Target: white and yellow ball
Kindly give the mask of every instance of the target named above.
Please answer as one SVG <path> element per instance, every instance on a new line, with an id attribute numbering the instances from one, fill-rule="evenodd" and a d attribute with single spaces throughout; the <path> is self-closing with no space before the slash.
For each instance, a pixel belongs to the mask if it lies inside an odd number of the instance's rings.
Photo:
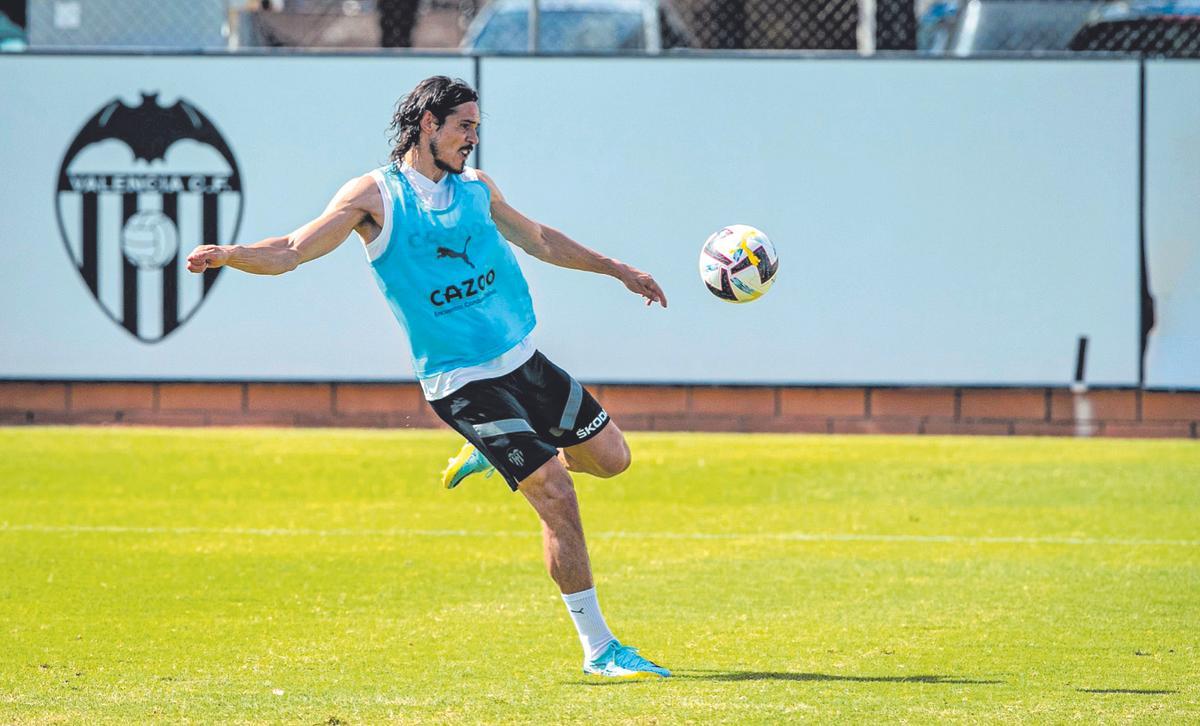
<path id="1" fill-rule="evenodd" d="M 779 263 L 777 252 L 768 237 L 758 229 L 745 225 L 731 225 L 716 232 L 707 239 L 700 253 L 699 268 L 701 279 L 712 294 L 725 301 L 736 303 L 750 302 L 763 296 L 771 287 L 776 279 Z"/>

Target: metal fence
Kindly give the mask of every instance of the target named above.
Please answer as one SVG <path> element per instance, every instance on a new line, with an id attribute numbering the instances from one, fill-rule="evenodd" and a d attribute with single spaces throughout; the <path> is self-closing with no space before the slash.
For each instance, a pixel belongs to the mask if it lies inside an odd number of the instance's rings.
<path id="1" fill-rule="evenodd" d="M 0 10 L 15 22 L 0 21 L 0 48 L 137 48 L 219 51 L 265 48 L 405 48 L 493 53 L 658 53 L 685 50 L 760 50 L 778 49 L 851 52 L 908 51 L 930 55 L 1037 54 L 1051 52 L 1099 51 L 1200 58 L 1200 0 L 762 0 L 0 0 Z"/>

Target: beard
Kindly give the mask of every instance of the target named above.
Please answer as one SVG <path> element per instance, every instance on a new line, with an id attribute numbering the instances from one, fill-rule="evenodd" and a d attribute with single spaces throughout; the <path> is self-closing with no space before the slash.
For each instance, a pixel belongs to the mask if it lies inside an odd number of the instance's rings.
<path id="1" fill-rule="evenodd" d="M 431 139 L 430 143 L 434 163 L 437 168 L 443 171 L 454 174 L 461 174 L 465 169 L 466 158 L 458 156 L 457 151 L 453 156 L 450 161 L 443 160 L 439 147 L 436 141 Z M 472 149 L 469 145 L 458 149 L 467 149 L 469 154 Z M 458 161 L 457 166 L 454 165 L 453 161 Z"/>

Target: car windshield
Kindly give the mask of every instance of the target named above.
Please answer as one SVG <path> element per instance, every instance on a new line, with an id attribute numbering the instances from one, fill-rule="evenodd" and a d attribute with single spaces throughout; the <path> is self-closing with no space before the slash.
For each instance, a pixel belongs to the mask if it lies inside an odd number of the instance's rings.
<path id="1" fill-rule="evenodd" d="M 645 50 L 645 45 L 641 14 L 636 12 L 573 10 L 542 10 L 539 14 L 539 50 L 543 52 L 602 52 Z M 474 44 L 474 50 L 492 52 L 525 52 L 528 48 L 528 10 L 498 11 L 487 23 Z"/>
<path id="2" fill-rule="evenodd" d="M 1044 50 L 1066 50 L 1071 39 L 1088 18 L 1090 13 L 1103 3 L 1093 0 L 1067 0 L 1059 2 L 1043 0 L 972 0 L 961 14 L 951 45 L 954 53 L 964 55 L 982 52 Z"/>

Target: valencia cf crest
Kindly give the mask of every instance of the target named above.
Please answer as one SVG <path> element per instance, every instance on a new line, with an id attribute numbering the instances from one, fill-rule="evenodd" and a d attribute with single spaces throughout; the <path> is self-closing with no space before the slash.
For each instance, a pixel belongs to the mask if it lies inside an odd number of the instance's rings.
<path id="1" fill-rule="evenodd" d="M 524 462 L 524 456 L 522 451 L 517 448 L 511 448 L 507 453 L 507 458 L 514 466 L 519 467 L 523 466 Z"/>
<path id="2" fill-rule="evenodd" d="M 195 314 L 223 270 L 219 267 L 197 275 L 186 271 L 186 253 L 199 244 L 230 244 L 235 239 L 243 207 L 242 182 L 233 153 L 213 122 L 193 104 L 182 97 L 170 105 L 160 104 L 157 93 L 142 95 L 139 104 L 131 106 L 118 97 L 105 104 L 84 125 L 67 149 L 58 175 L 56 208 L 62 240 L 85 285 L 111 319 L 138 339 L 149 344 L 163 340 Z"/>

